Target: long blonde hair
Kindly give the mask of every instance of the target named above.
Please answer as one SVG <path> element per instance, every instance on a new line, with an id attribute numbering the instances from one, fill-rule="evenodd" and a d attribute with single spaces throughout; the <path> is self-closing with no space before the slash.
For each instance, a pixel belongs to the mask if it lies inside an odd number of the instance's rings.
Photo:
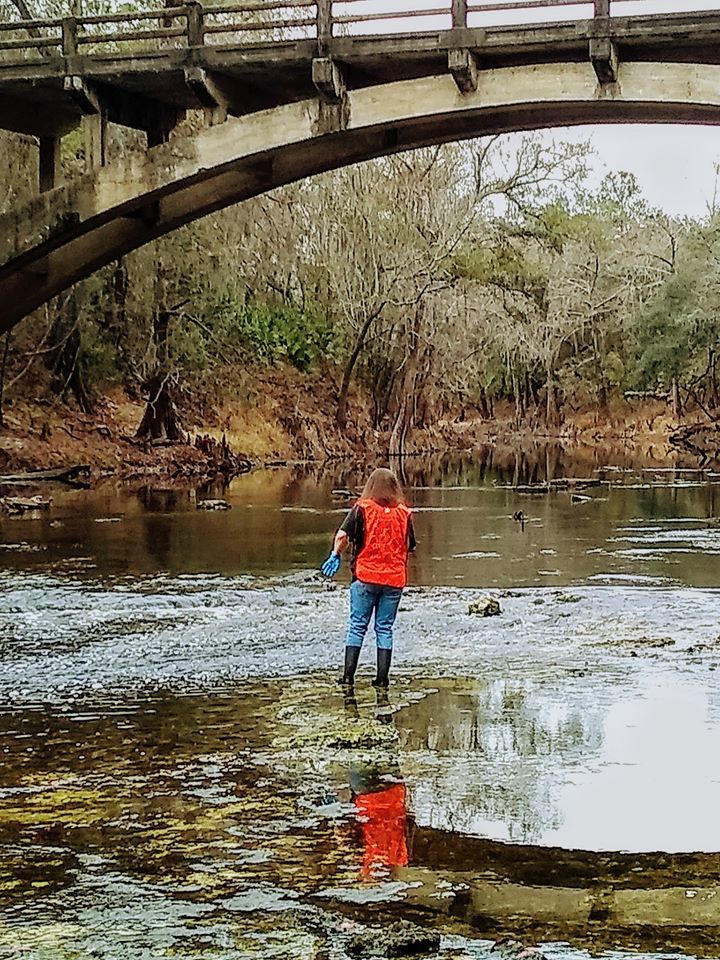
<path id="1" fill-rule="evenodd" d="M 361 496 L 365 499 L 371 499 L 383 506 L 395 506 L 400 503 L 404 503 L 404 495 L 400 484 L 395 474 L 389 468 L 376 468 L 370 475 L 364 486 Z"/>

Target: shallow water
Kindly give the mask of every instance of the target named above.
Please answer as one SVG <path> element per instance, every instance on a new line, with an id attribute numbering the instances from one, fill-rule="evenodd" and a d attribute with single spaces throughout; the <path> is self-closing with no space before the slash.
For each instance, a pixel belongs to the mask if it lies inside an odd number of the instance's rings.
<path id="1" fill-rule="evenodd" d="M 0 957 L 345 957 L 356 933 L 401 916 L 443 933 L 438 957 L 516 956 L 521 947 L 492 945 L 503 936 L 572 960 L 591 954 L 717 956 L 720 927 L 720 829 L 720 628 L 718 624 L 720 526 L 715 524 L 716 476 L 555 458 L 463 462 L 417 463 L 408 470 L 420 546 L 398 621 L 394 684 L 386 704 L 369 688 L 371 645 L 363 652 L 357 701 L 345 700 L 332 678 L 341 653 L 347 601 L 346 580 L 332 590 L 314 572 L 344 509 L 331 490 L 359 485 L 360 473 L 290 469 L 243 476 L 222 493 L 234 508 L 225 514 L 195 511 L 195 499 L 218 491 L 53 490 L 54 506 L 45 517 L 0 521 L 0 752 Z M 579 493 L 592 499 L 573 504 L 569 489 L 541 496 L 516 493 L 505 484 L 538 482 L 557 474 L 602 480 Z M 468 615 L 468 604 L 483 588 L 499 597 L 503 613 L 488 619 Z M 373 743 L 351 748 L 332 745 L 326 736 L 350 729 L 375 731 Z M 389 797 L 376 824 L 369 803 Z M 520 508 L 530 518 L 522 525 L 511 519 Z"/>

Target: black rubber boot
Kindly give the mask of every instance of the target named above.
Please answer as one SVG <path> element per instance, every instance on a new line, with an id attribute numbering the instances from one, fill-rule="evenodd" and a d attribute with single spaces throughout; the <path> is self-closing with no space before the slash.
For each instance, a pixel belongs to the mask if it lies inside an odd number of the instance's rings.
<path id="1" fill-rule="evenodd" d="M 349 686 L 353 685 L 361 648 L 353 646 L 346 645 L 345 650 L 345 655 L 344 672 L 342 678 L 338 681 L 342 684 Z"/>
<path id="2" fill-rule="evenodd" d="M 387 649 L 377 648 L 377 674 L 376 679 L 372 681 L 372 685 L 377 688 L 383 689 L 387 689 L 389 685 L 388 675 L 391 663 L 392 653 L 392 649 Z"/>

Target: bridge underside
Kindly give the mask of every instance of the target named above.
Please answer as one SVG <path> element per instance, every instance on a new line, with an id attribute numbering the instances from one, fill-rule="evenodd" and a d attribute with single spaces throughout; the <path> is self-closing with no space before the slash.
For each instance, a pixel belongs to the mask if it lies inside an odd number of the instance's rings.
<path id="1" fill-rule="evenodd" d="M 67 287 L 128 252 L 206 214 L 306 176 L 407 149 L 493 133 L 588 123 L 657 122 L 720 123 L 720 64 L 624 62 L 618 66 L 616 83 L 600 84 L 592 65 L 587 61 L 512 66 L 479 72 L 476 89 L 462 93 L 448 72 L 349 91 L 334 104 L 316 97 L 258 112 L 204 129 L 191 139 L 174 139 L 143 154 L 133 155 L 38 197 L 28 207 L 0 217 L 0 296 L 5 307 L 0 317 L 0 332 L 8 330 L 23 317 Z"/>

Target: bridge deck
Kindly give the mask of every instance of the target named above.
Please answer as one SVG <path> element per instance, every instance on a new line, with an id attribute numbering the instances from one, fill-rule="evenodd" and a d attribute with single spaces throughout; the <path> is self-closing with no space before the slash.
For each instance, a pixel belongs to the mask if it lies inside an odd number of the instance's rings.
<path id="1" fill-rule="evenodd" d="M 228 41 L 190 45 L 186 27 L 172 27 L 184 17 L 170 16 L 149 49 L 147 42 L 101 44 L 82 39 L 88 50 L 80 46 L 69 57 L 63 43 L 44 36 L 41 40 L 1 40 L 10 25 L 0 25 L 0 79 L 0 128 L 43 137 L 58 137 L 77 125 L 83 115 L 94 111 L 81 93 L 85 84 L 105 103 L 108 119 L 150 130 L 157 110 L 186 110 L 208 105 L 201 90 L 187 82 L 187 70 L 202 70 L 231 115 L 240 115 L 318 95 L 312 81 L 312 60 L 319 55 L 316 36 L 256 43 L 238 42 L 232 33 Z M 354 88 L 444 73 L 448 68 L 448 50 L 463 48 L 475 52 L 481 70 L 530 63 L 587 61 L 589 39 L 596 34 L 598 24 L 593 18 L 550 23 L 457 28 L 436 31 L 329 37 L 322 53 L 342 65 L 347 86 Z M 720 10 L 610 18 L 604 24 L 623 61 L 720 63 Z M 115 34 L 126 41 L 133 31 Z"/>

